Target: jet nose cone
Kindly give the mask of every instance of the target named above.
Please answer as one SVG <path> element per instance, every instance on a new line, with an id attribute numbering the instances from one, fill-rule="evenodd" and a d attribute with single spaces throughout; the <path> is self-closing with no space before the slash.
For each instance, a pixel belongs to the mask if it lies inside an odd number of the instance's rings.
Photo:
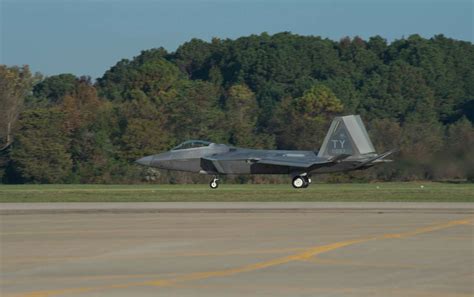
<path id="1" fill-rule="evenodd" d="M 148 166 L 150 166 L 153 159 L 153 156 L 147 156 L 142 158 L 141 158 L 135 161 L 137 163 L 141 165 Z"/>

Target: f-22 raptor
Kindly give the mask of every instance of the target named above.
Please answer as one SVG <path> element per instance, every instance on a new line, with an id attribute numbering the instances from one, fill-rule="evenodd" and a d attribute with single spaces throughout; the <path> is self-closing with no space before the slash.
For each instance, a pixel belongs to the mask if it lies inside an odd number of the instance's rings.
<path id="1" fill-rule="evenodd" d="M 210 185 L 212 189 L 218 188 L 219 182 L 218 177 L 222 175 L 265 174 L 289 174 L 292 178 L 292 187 L 297 188 L 307 188 L 311 182 L 311 175 L 365 169 L 377 164 L 392 161 L 385 158 L 397 150 L 393 149 L 382 154 L 377 154 L 359 115 L 347 115 L 349 116 L 336 117 L 332 122 L 328 132 L 319 151 L 289 150 L 271 150 L 242 148 L 199 140 L 189 140 L 164 153 L 144 157 L 136 161 L 137 163 L 162 169 L 182 171 L 213 175 Z"/>

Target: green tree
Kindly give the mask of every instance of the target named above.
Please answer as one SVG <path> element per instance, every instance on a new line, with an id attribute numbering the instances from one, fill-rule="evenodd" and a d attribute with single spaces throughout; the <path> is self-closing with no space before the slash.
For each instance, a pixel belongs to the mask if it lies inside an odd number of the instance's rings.
<path id="1" fill-rule="evenodd" d="M 203 41 L 199 39 L 194 38 L 190 41 L 185 43 L 178 48 L 174 54 L 174 59 L 177 65 L 181 71 L 188 74 L 189 77 L 193 78 L 202 79 L 206 77 L 206 72 L 210 71 L 207 68 L 208 60 L 211 55 L 212 44 Z"/>
<path id="2" fill-rule="evenodd" d="M 34 109 L 23 112 L 19 124 L 20 128 L 17 135 L 11 155 L 13 166 L 24 182 L 47 183 L 58 183 L 67 182 L 71 174 L 72 164 L 71 156 L 68 152 L 68 148 L 69 140 L 64 130 L 63 126 L 64 114 L 56 108 L 51 108 L 47 109 Z"/>
<path id="3" fill-rule="evenodd" d="M 133 99 L 132 93 L 136 91 L 140 91 L 150 98 L 156 101 L 175 95 L 175 85 L 179 80 L 184 78 L 183 75 L 175 65 L 164 58 L 166 52 L 162 49 L 156 49 L 154 50 L 144 51 L 132 61 L 126 60 L 122 60 L 104 74 L 102 78 L 98 79 L 97 86 L 98 86 L 100 95 L 109 99 L 121 101 Z"/>
<path id="4" fill-rule="evenodd" d="M 119 148 L 113 141 L 113 137 L 118 134 L 118 121 L 112 104 L 102 103 L 95 113 L 93 122 L 89 122 L 76 132 L 72 143 L 73 147 L 71 149 L 74 168 L 74 181 L 84 183 L 109 183 L 127 179 L 127 172 L 123 172 L 123 168 L 126 168 L 128 164 L 119 158 L 118 152 Z"/>
<path id="5" fill-rule="evenodd" d="M 330 119 L 337 114 L 343 111 L 343 106 L 341 102 L 327 86 L 321 84 L 317 84 L 304 92 L 303 96 L 295 99 L 287 98 L 283 101 L 275 115 L 273 122 L 275 127 L 277 146 L 281 148 L 294 149 L 308 149 L 313 150 L 319 148 L 327 131 Z"/>
<path id="6" fill-rule="evenodd" d="M 229 143 L 246 147 L 255 147 L 268 146 L 273 141 L 264 135 L 258 133 L 257 129 L 258 109 L 258 105 L 254 94 L 246 85 L 240 84 L 229 88 L 225 104 L 226 116 L 224 121 L 228 129 Z"/>
<path id="7" fill-rule="evenodd" d="M 471 149 L 474 147 L 474 128 L 471 122 L 465 118 L 462 118 L 449 126 L 447 132 L 447 137 L 445 143 L 445 148 L 442 153 L 437 159 L 439 163 L 438 171 L 438 175 L 445 178 L 467 179 L 474 182 L 474 156 Z"/>
<path id="8" fill-rule="evenodd" d="M 382 153 L 394 149 L 400 149 L 402 145 L 402 128 L 398 122 L 394 119 L 373 119 L 368 126 L 368 131 L 372 142 L 377 152 Z M 364 173 L 374 179 L 379 179 L 388 181 L 393 180 L 399 177 L 402 166 L 403 168 L 404 161 L 399 159 L 399 154 L 390 155 L 390 159 L 395 160 L 395 162 L 382 166 L 376 167 Z"/>
<path id="9" fill-rule="evenodd" d="M 128 161 L 133 161 L 143 156 L 152 154 L 169 149 L 174 142 L 172 137 L 167 129 L 166 122 L 167 118 L 160 111 L 156 105 L 144 95 L 135 94 L 135 99 L 121 104 L 120 109 L 120 114 L 122 125 L 122 133 L 120 137 L 120 143 L 121 149 L 120 153 L 121 157 Z"/>
<path id="10" fill-rule="evenodd" d="M 183 80 L 177 88 L 178 90 L 176 97 L 165 104 L 163 113 L 167 115 L 166 124 L 167 128 L 177 142 L 180 142 L 187 139 L 202 139 L 219 142 L 225 141 L 225 133 L 227 125 L 223 125 L 225 120 L 223 111 L 219 108 L 219 89 L 213 84 L 202 81 L 191 81 Z"/>
<path id="11" fill-rule="evenodd" d="M 442 126 L 439 122 L 430 120 L 424 121 L 416 117 L 414 118 L 409 118 L 406 123 L 402 126 L 401 145 L 401 150 L 400 155 L 403 169 L 402 173 L 405 179 L 432 179 L 434 176 L 434 169 L 436 161 L 435 156 L 442 150 L 444 130 Z"/>
<path id="12" fill-rule="evenodd" d="M 31 102 L 27 102 L 32 105 L 40 103 L 47 104 L 59 104 L 64 96 L 72 94 L 75 90 L 77 82 L 77 78 L 72 74 L 61 74 L 48 77 L 34 86 L 33 91 L 33 96 Z"/>
<path id="13" fill-rule="evenodd" d="M 0 145 L 0 151 L 5 149 L 13 143 L 13 135 L 16 128 L 18 117 L 23 107 L 24 100 L 25 98 L 31 90 L 34 79 L 27 66 L 19 67 L 8 67 L 4 65 L 0 65 Z"/>

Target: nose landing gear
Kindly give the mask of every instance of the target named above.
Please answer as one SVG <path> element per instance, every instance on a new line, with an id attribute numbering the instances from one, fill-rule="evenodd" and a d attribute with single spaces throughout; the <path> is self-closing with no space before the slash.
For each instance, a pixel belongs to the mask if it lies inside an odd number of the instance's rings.
<path id="1" fill-rule="evenodd" d="M 217 189 L 219 185 L 219 180 L 215 175 L 211 181 L 210 180 L 210 184 L 209 184 L 211 189 Z"/>

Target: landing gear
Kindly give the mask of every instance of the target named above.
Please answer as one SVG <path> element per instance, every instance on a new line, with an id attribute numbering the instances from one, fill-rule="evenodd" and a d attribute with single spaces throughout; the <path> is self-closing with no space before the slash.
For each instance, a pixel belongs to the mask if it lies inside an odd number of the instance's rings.
<path id="1" fill-rule="evenodd" d="M 219 181 L 218 183 L 219 179 L 215 176 L 214 176 L 210 183 L 210 185 L 209 183 L 211 189 L 217 189 L 219 185 Z"/>
<path id="2" fill-rule="evenodd" d="M 297 189 L 302 188 L 307 188 L 311 182 L 311 178 L 307 175 L 297 175 L 299 176 L 295 176 L 292 181 L 292 186 Z"/>
<path id="3" fill-rule="evenodd" d="M 311 179 L 308 175 L 305 175 L 301 177 L 303 178 L 305 182 L 303 187 L 306 188 L 310 185 L 311 181 Z"/>

